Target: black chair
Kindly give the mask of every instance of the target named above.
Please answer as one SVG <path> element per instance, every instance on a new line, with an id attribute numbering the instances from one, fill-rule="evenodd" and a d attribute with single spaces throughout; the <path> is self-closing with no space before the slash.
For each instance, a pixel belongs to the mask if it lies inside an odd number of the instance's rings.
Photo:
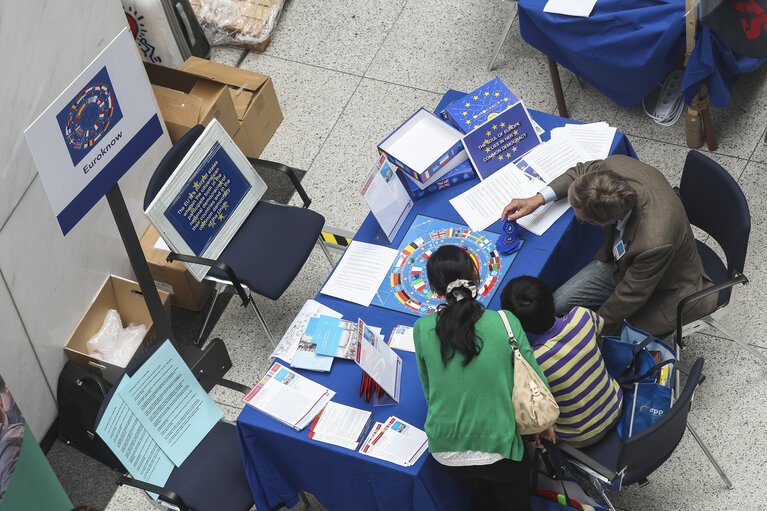
<path id="1" fill-rule="evenodd" d="M 700 240 L 696 240 L 698 252 L 705 270 L 715 285 L 682 299 L 677 308 L 677 325 L 674 342 L 682 349 L 685 345 L 682 338 L 683 330 L 688 333 L 705 326 L 713 327 L 737 343 L 752 355 L 767 364 L 767 358 L 746 343 L 726 331 L 710 314 L 687 325 L 683 324 L 682 314 L 688 305 L 711 294 L 718 294 L 717 311 L 729 305 L 733 286 L 749 283 L 743 272 L 751 226 L 751 219 L 748 204 L 740 187 L 728 172 L 712 159 L 696 151 L 690 151 L 686 159 L 678 191 L 691 225 L 698 227 L 713 238 L 724 252 L 726 263 L 722 261 L 715 251 Z"/>
<path id="2" fill-rule="evenodd" d="M 200 342 L 216 301 L 223 291 L 236 293 L 244 306 L 251 305 L 272 344 L 277 344 L 266 322 L 254 301 L 251 292 L 275 300 L 281 296 L 300 271 L 318 240 L 324 224 L 324 218 L 318 213 L 307 208 L 312 203 L 292 168 L 281 164 L 264 160 L 248 158 L 252 165 L 278 170 L 285 174 L 291 181 L 303 202 L 303 207 L 288 206 L 269 201 L 259 201 L 217 260 L 208 259 L 185 254 L 170 253 L 168 260 L 202 264 L 211 267 L 205 279 L 215 290 L 197 339 Z M 144 209 L 147 208 L 204 130 L 203 125 L 197 125 L 176 142 L 160 163 L 148 184 L 144 200 Z M 318 242 L 332 266 L 333 262 L 324 243 Z"/>
<path id="3" fill-rule="evenodd" d="M 177 506 L 180 511 L 215 511 L 224 509 L 234 511 L 248 511 L 254 506 L 254 500 L 244 470 L 235 424 L 219 421 L 181 465 L 173 470 L 164 487 L 160 487 L 123 475 L 118 477 L 117 484 L 131 486 L 160 495 L 160 500 Z M 209 387 L 211 383 L 221 385 L 244 394 L 250 391 L 248 387 L 231 381 L 198 372 L 195 376 Z M 128 367 L 125 374 L 132 376 L 155 351 L 156 347 L 149 350 Z M 119 379 L 102 403 L 93 428 L 97 428 L 107 407 L 119 383 Z M 224 345 L 220 339 L 212 339 L 211 343 Z"/>
<path id="4" fill-rule="evenodd" d="M 613 510 L 614 508 L 605 494 L 603 483 L 615 490 L 637 483 L 641 485 L 646 484 L 647 478 L 669 458 L 681 440 L 685 430 L 688 426 L 687 419 L 695 389 L 702 380 L 703 358 L 698 358 L 693 365 L 683 390 L 667 414 L 653 425 L 624 441 L 618 435 L 617 428 L 613 428 L 606 436 L 595 445 L 579 449 L 570 446 L 563 442 L 558 444 L 561 450 L 575 466 L 583 470 L 588 476 L 595 488 Z"/>

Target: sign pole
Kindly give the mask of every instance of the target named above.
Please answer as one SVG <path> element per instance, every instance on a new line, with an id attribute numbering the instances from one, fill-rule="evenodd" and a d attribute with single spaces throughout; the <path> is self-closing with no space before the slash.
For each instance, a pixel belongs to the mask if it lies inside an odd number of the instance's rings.
<path id="1" fill-rule="evenodd" d="M 116 183 L 107 191 L 106 196 L 121 237 L 150 314 L 159 335 L 160 339 L 169 339 L 174 345 L 178 347 L 171 329 L 169 319 L 166 314 L 146 260 L 118 183 Z"/>

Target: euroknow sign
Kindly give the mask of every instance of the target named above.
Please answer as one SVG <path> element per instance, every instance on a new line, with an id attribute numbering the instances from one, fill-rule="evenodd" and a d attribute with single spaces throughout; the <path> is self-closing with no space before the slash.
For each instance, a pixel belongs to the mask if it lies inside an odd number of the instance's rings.
<path id="1" fill-rule="evenodd" d="M 150 87 L 136 46 L 129 29 L 125 28 L 25 131 L 25 136 L 49 199 L 62 231 L 66 235 L 154 143 L 162 134 L 162 128 Z"/>

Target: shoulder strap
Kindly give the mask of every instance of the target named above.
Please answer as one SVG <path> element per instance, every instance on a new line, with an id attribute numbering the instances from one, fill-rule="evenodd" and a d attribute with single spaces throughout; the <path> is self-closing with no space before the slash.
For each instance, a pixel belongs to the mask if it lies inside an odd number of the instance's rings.
<path id="1" fill-rule="evenodd" d="M 512 349 L 513 350 L 517 349 L 517 341 L 514 335 L 510 325 L 507 317 L 503 310 L 499 310 L 498 312 L 506 329 L 507 333 L 508 339 L 509 344 Z"/>

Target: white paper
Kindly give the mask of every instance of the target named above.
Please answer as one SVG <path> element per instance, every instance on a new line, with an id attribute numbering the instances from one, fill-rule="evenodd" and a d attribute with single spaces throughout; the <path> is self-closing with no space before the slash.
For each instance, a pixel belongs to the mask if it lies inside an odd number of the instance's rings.
<path id="1" fill-rule="evenodd" d="M 509 164 L 494 173 L 489 177 L 465 192 L 453 198 L 450 202 L 462 218 L 472 230 L 477 231 L 483 230 L 500 218 L 504 208 L 513 198 L 525 198 L 533 196 L 543 187 L 544 183 L 535 183 L 528 179 L 525 174 L 514 165 Z"/>
<path id="2" fill-rule="evenodd" d="M 341 446 L 355 451 L 359 444 L 360 438 L 364 430 L 370 423 L 372 412 L 355 408 L 331 401 L 326 406 L 311 429 L 310 438 L 323 442 Z"/>
<path id="3" fill-rule="evenodd" d="M 398 253 L 396 249 L 371 244 L 357 241 L 353 241 L 347 248 L 331 276 L 322 288 L 321 293 L 365 306 L 369 306 L 382 281 L 387 274 Z"/>
<path id="4" fill-rule="evenodd" d="M 564 137 L 569 138 L 581 146 L 587 156 L 587 161 L 603 159 L 609 155 L 613 140 L 617 130 L 613 127 L 611 127 L 605 122 L 597 122 L 599 123 L 586 124 L 582 125 L 576 124 L 568 124 L 563 127 L 558 127 L 551 131 L 551 138 L 556 139 Z"/>
<path id="5" fill-rule="evenodd" d="M 390 337 L 389 344 L 390 348 L 411 352 L 415 352 L 413 333 L 413 328 L 408 326 L 401 325 L 397 325 L 393 330 Z"/>
<path id="6" fill-rule="evenodd" d="M 170 248 L 162 237 L 158 237 L 157 241 L 154 243 L 153 248 L 161 250 L 170 251 Z"/>
<path id="7" fill-rule="evenodd" d="M 261 380 L 243 399 L 248 404 L 277 420 L 299 431 L 315 418 L 319 412 L 335 394 L 335 392 L 275 362 Z"/>
<path id="8" fill-rule="evenodd" d="M 389 242 L 392 242 L 403 223 L 408 213 L 413 208 L 413 202 L 401 181 L 395 174 L 395 169 L 388 161 L 385 155 L 381 154 L 377 164 L 369 176 L 362 190 L 362 195 Z"/>
<path id="9" fill-rule="evenodd" d="M 596 0 L 549 0 L 544 7 L 543 11 L 547 13 L 554 13 L 572 16 L 583 17 L 589 17 L 596 3 Z"/>
<path id="10" fill-rule="evenodd" d="M 517 220 L 518 225 L 539 236 L 543 234 L 552 224 L 568 210 L 570 206 L 566 197 L 557 201 L 551 202 L 537 209 L 536 211 Z"/>
<path id="11" fill-rule="evenodd" d="M 560 137 L 555 139 L 554 138 L 536 147 L 527 153 L 522 159 L 524 161 L 537 172 L 546 183 L 549 183 L 572 167 L 581 162 L 589 161 L 588 155 L 581 147 L 581 146 L 569 138 L 565 137 Z"/>
<path id="12" fill-rule="evenodd" d="M 272 358 L 279 358 L 290 364 L 309 320 L 312 316 L 325 315 L 341 318 L 342 314 L 320 303 L 310 299 L 304 305 L 288 328 L 286 332 L 270 356 Z"/>
<path id="13" fill-rule="evenodd" d="M 374 457 L 403 466 L 412 466 L 428 448 L 428 441 L 425 432 L 391 415 L 385 424 L 377 423 L 366 439 L 360 451 L 363 454 Z"/>

